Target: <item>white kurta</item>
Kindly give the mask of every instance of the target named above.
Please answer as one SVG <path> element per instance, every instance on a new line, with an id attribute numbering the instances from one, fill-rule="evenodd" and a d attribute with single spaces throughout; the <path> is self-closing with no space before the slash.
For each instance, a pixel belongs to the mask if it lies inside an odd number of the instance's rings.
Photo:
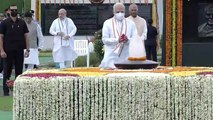
<path id="1" fill-rule="evenodd" d="M 38 49 L 43 49 L 44 39 L 40 26 L 37 24 L 37 35 L 38 41 L 39 45 L 38 43 L 38 48 L 30 48 L 30 52 L 28 57 L 26 58 L 24 58 L 24 64 L 32 64 L 39 65 L 40 64 L 39 59 L 39 53 Z"/>
<path id="2" fill-rule="evenodd" d="M 39 52 L 37 48 L 30 48 L 30 53 L 28 57 L 26 58 L 24 58 L 24 64 L 32 64 L 39 65 L 40 63 L 39 64 L 39 59 L 38 55 L 39 57 Z"/>
<path id="3" fill-rule="evenodd" d="M 59 62 L 72 61 L 76 59 L 77 58 L 77 54 L 74 50 L 74 36 L 76 33 L 77 29 L 73 21 L 69 18 L 65 18 L 64 20 L 61 20 L 58 18 L 54 20 L 49 30 L 50 34 L 54 35 L 53 50 L 53 58 L 54 62 Z M 63 36 L 69 35 L 70 37 L 70 39 L 68 40 L 64 40 L 63 37 L 57 35 L 58 32 L 63 32 L 66 34 Z"/>
<path id="4" fill-rule="evenodd" d="M 102 40 L 104 44 L 104 51 L 105 49 L 104 57 L 99 67 L 104 68 L 115 68 L 114 62 L 119 63 L 123 61 L 128 59 L 129 53 L 129 41 L 131 41 L 133 37 L 134 36 L 138 33 L 137 32 L 135 24 L 131 20 L 127 19 L 125 19 L 122 21 L 123 27 L 119 27 L 118 23 L 115 19 L 114 17 L 105 21 L 103 25 L 102 34 Z M 128 40 L 128 42 L 124 44 L 123 50 L 122 51 L 120 55 L 115 52 L 116 45 L 120 44 L 119 43 L 119 37 L 121 34 L 125 34 L 127 36 Z M 119 28 L 122 28 L 121 33 L 119 29 Z"/>
<path id="5" fill-rule="evenodd" d="M 138 16 L 134 18 L 131 16 L 130 16 L 127 18 L 131 20 L 135 23 L 137 30 L 137 36 L 134 37 L 129 46 L 129 57 L 134 58 L 146 58 L 146 53 L 145 49 L 144 40 L 148 39 L 147 38 L 147 25 L 145 19 L 142 18 Z"/>

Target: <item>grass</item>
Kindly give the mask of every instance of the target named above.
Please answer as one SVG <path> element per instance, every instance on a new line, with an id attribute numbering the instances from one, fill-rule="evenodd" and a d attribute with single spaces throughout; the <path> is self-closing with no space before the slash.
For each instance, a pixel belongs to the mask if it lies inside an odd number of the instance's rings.
<path id="1" fill-rule="evenodd" d="M 0 106 L 0 110 L 3 111 L 12 111 L 13 103 L 13 97 L 11 96 L 6 96 L 8 97 L 2 96 L 0 98 L 0 104 L 1 102 Z"/>
<path id="2" fill-rule="evenodd" d="M 52 52 L 50 51 L 42 51 L 39 53 L 39 57 L 51 57 L 52 56 Z"/>

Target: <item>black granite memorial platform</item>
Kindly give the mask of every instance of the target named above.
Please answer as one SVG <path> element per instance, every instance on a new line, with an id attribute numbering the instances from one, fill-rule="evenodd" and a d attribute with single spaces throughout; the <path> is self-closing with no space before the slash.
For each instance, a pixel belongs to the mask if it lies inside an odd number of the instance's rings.
<path id="1" fill-rule="evenodd" d="M 141 61 L 131 61 L 127 60 L 125 61 L 124 61 L 120 63 L 115 63 L 115 66 L 119 69 L 151 69 L 155 68 L 160 64 L 157 62 L 149 60 Z"/>

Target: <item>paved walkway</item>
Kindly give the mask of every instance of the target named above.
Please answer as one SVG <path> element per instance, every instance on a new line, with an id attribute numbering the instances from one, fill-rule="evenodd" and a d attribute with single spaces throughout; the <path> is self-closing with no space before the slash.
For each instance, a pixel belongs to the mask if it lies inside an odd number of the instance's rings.
<path id="1" fill-rule="evenodd" d="M 12 120 L 12 111 L 1 111 L 0 109 L 0 119 L 3 120 Z"/>

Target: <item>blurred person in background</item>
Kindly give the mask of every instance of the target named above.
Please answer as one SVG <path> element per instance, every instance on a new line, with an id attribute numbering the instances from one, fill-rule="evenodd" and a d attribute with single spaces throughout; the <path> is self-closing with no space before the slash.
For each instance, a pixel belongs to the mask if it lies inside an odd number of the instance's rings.
<path id="1" fill-rule="evenodd" d="M 34 65 L 38 65 L 40 64 L 39 61 L 39 50 L 40 52 L 43 48 L 44 39 L 43 36 L 42 32 L 38 24 L 34 22 L 33 23 L 32 13 L 28 12 L 27 11 L 24 15 L 24 19 L 27 25 L 29 31 L 30 37 L 30 52 L 29 57 L 25 58 L 24 60 L 24 64 L 27 65 L 27 69 L 29 70 L 34 68 Z"/>
<path id="2" fill-rule="evenodd" d="M 4 15 L 5 13 L 5 18 L 6 18 L 10 17 L 10 13 L 11 13 L 9 6 L 8 8 L 6 8 L 4 12 L 5 12 Z"/>
<path id="3" fill-rule="evenodd" d="M 3 69 L 3 58 L 2 60 L 0 56 L 0 78 L 3 78 L 3 73 L 2 75 Z M 3 13 L 0 13 L 0 25 L 1 27 L 1 23 L 5 18 L 5 17 Z"/>
<path id="4" fill-rule="evenodd" d="M 152 25 L 153 21 L 152 19 L 148 19 L 148 23 L 147 21 L 148 25 L 147 40 L 145 41 L 146 55 L 148 60 L 152 60 L 157 62 L 157 51 L 160 47 L 159 44 L 158 33 L 156 27 L 155 27 Z"/>

